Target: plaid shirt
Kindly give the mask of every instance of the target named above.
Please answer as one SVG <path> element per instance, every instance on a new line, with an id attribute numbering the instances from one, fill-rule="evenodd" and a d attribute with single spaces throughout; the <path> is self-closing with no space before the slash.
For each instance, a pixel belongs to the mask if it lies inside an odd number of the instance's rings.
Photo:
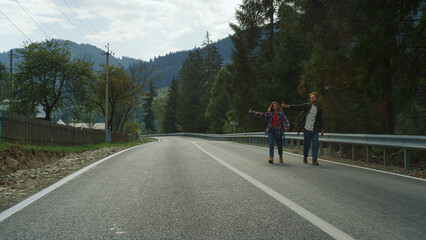
<path id="1" fill-rule="evenodd" d="M 284 113 L 280 112 L 278 119 L 276 130 L 277 131 L 275 136 L 278 138 L 282 137 L 283 131 L 288 131 L 290 130 L 290 126 L 289 122 Z M 265 133 L 266 136 L 272 127 L 273 113 L 274 112 L 260 112 L 252 111 L 252 113 L 251 114 L 257 117 L 267 119 L 268 121 L 268 125 L 264 133 Z"/>

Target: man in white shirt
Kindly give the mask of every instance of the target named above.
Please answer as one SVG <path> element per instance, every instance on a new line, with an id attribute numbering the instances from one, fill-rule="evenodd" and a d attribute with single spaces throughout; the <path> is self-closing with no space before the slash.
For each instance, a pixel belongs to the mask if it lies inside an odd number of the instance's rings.
<path id="1" fill-rule="evenodd" d="M 291 105 L 282 104 L 282 108 L 287 108 L 293 110 L 303 110 L 303 115 L 301 120 L 299 123 L 299 132 L 303 127 L 304 139 L 303 152 L 304 154 L 303 163 L 308 163 L 307 160 L 310 146 L 312 141 L 312 165 L 319 165 L 317 160 L 318 158 L 319 134 L 319 131 L 321 131 L 321 137 L 323 137 L 324 133 L 323 123 L 322 118 L 322 109 L 318 105 L 318 93 L 313 91 L 310 96 L 311 103 L 307 103 L 300 105 Z"/>

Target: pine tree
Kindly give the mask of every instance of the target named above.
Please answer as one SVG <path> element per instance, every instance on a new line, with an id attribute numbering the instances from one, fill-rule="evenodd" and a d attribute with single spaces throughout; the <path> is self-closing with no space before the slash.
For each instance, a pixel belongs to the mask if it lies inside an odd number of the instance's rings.
<path id="1" fill-rule="evenodd" d="M 231 28 L 236 33 L 231 37 L 234 44 L 234 50 L 232 56 L 233 63 L 230 70 L 233 74 L 233 76 L 227 85 L 227 90 L 235 105 L 236 116 L 241 127 L 251 131 L 260 130 L 260 120 L 250 117 L 247 113 L 249 108 L 261 110 L 267 108 L 271 102 L 271 89 L 273 89 L 273 77 L 274 67 L 271 62 L 275 57 L 275 51 L 274 47 L 276 40 L 277 20 L 274 16 L 278 14 L 279 7 L 283 1 L 275 0 L 245 0 L 236 12 L 236 17 L 238 24 L 230 24 Z M 277 98 L 273 101 L 279 101 Z"/>
<path id="2" fill-rule="evenodd" d="M 207 92 L 209 93 L 214 81 L 216 76 L 220 70 L 222 66 L 223 60 L 221 56 L 218 51 L 218 48 L 215 46 L 210 38 L 210 36 L 209 32 L 207 32 L 205 38 L 205 39 L 202 44 L 203 47 L 202 52 L 204 61 L 204 69 L 203 69 L 205 76 L 207 84 L 206 87 Z"/>
<path id="3" fill-rule="evenodd" d="M 202 73 L 203 75 L 203 83 L 204 93 L 200 99 L 200 114 L 203 114 L 205 120 L 204 121 L 206 126 L 203 126 L 204 129 L 207 130 L 211 124 L 205 116 L 205 112 L 209 104 L 211 96 L 211 90 L 213 86 L 215 79 L 221 68 L 223 60 L 219 53 L 217 48 L 210 39 L 210 35 L 207 31 L 204 41 L 202 45 L 204 48 L 202 49 L 203 63 Z"/>
<path id="4" fill-rule="evenodd" d="M 225 86 L 225 82 L 230 79 L 231 75 L 229 71 L 224 67 L 220 71 L 217 75 L 214 82 L 212 89 L 211 88 L 210 100 L 209 104 L 206 110 L 205 116 L 209 121 L 209 133 L 224 133 L 224 127 L 227 123 L 227 118 L 226 114 L 231 108 L 230 100 L 226 92 Z"/>
<path id="5" fill-rule="evenodd" d="M 178 106 L 176 116 L 182 127 L 183 131 L 188 132 L 205 132 L 207 129 L 207 122 L 204 116 L 204 111 L 206 110 L 201 109 L 201 98 L 204 93 L 205 95 L 204 87 L 203 60 L 201 51 L 199 49 L 195 49 L 188 54 L 188 57 L 183 64 L 180 73 L 181 89 L 178 98 Z"/>
<path id="6" fill-rule="evenodd" d="M 204 48 L 200 49 L 195 49 L 188 54 L 188 57 L 184 63 L 180 72 L 181 89 L 179 94 L 177 111 L 176 115 L 178 120 L 181 124 L 183 131 L 190 132 L 199 132 L 206 133 L 209 127 L 209 122 L 205 115 L 206 110 L 210 100 L 210 92 L 215 78 L 221 67 L 223 60 L 210 38 L 208 31 L 206 37 L 203 43 Z"/>
<path id="7" fill-rule="evenodd" d="M 165 105 L 164 114 L 164 118 L 162 122 L 165 133 L 173 133 L 177 132 L 177 127 L 178 121 L 176 117 L 178 99 L 179 89 L 179 85 L 178 81 L 174 76 L 173 78 L 170 87 L 168 91 Z"/>
<path id="8" fill-rule="evenodd" d="M 157 95 L 153 80 L 150 80 L 149 83 L 148 92 L 147 96 L 145 100 L 144 108 L 145 110 L 144 125 L 147 132 L 148 133 L 155 133 L 156 129 L 154 123 L 155 115 L 154 117 L 154 112 L 152 108 L 153 100 L 154 102 L 154 97 Z"/>

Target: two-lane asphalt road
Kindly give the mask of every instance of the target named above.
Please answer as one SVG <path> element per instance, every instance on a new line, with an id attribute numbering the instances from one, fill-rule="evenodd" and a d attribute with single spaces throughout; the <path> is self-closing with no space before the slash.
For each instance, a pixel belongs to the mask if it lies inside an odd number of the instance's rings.
<path id="1" fill-rule="evenodd" d="M 426 182 L 418 180 L 320 161 L 320 166 L 304 165 L 300 157 L 284 154 L 284 164 L 267 164 L 268 149 L 227 142 L 220 142 L 180 137 L 163 137 L 161 141 L 145 145 L 126 151 L 107 160 L 86 171 L 0 222 L 0 239 L 48 238 L 53 239 L 90 239 L 111 238 L 128 239 L 177 238 L 242 239 L 253 238 L 308 239 L 426 239 Z"/>

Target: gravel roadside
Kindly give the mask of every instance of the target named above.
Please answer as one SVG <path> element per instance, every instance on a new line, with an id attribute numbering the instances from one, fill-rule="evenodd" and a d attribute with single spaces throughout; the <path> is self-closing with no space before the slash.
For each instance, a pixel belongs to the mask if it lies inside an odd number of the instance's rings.
<path id="1" fill-rule="evenodd" d="M 2 170 L 0 190 L 0 212 L 1 212 L 27 198 L 72 173 L 94 162 L 121 150 L 125 149 L 126 147 L 120 147 L 112 146 L 90 151 L 63 154 L 64 156 L 58 159 L 46 159 L 47 164 L 38 164 L 43 166 L 29 168 L 12 172 Z"/>

